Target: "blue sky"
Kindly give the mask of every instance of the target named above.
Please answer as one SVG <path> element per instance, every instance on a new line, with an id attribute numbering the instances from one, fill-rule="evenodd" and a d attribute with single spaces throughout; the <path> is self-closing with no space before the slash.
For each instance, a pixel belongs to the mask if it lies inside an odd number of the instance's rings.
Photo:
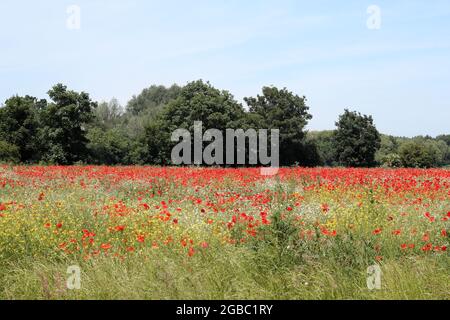
<path id="1" fill-rule="evenodd" d="M 307 128 L 311 130 L 332 129 L 337 117 L 345 107 L 373 115 L 379 130 L 385 133 L 407 136 L 422 134 L 436 135 L 450 132 L 450 0 L 335 1 L 201 0 L 184 1 L 112 0 L 42 0 L 38 1 L 2 0 L 0 4 L 0 98 L 2 102 L 13 94 L 29 94 L 43 98 L 52 85 L 61 81 L 72 89 L 88 91 L 95 100 L 108 100 L 115 96 L 123 105 L 135 94 L 152 84 L 181 84 L 198 79 L 209 80 L 214 86 L 231 91 L 237 99 L 258 94 L 264 85 L 276 85 L 306 96 L 314 118 Z M 81 10 L 81 29 L 71 30 L 65 26 L 69 15 L 66 11 L 69 5 L 78 5 Z M 369 5 L 377 5 L 381 10 L 381 28 L 375 31 L 367 27 Z"/>

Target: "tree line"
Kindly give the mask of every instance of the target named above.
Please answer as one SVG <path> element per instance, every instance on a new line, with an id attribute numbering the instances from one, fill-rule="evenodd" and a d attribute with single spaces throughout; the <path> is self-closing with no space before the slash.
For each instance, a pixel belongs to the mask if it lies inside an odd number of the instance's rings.
<path id="1" fill-rule="evenodd" d="M 203 121 L 203 128 L 212 128 L 224 131 L 228 129 L 280 129 L 280 165 L 285 166 L 341 166 L 364 167 L 384 166 L 389 167 L 415 167 L 426 168 L 450 165 L 450 135 L 444 135 L 434 138 L 427 136 L 408 138 L 388 136 L 379 133 L 371 116 L 361 114 L 355 111 L 345 110 L 336 122 L 335 130 L 315 132 L 309 132 L 305 129 L 312 118 L 306 97 L 297 95 L 285 88 L 281 89 L 272 86 L 264 87 L 258 96 L 244 98 L 245 106 L 237 101 L 230 92 L 213 87 L 209 82 L 198 80 L 183 86 L 174 85 L 169 87 L 153 85 L 132 98 L 123 108 L 116 99 L 100 103 L 92 101 L 88 93 L 72 91 L 60 83 L 48 91 L 49 101 L 30 96 L 12 96 L 0 108 L 0 161 L 9 163 L 46 164 L 151 165 L 171 165 L 171 151 L 176 142 L 171 141 L 171 132 L 181 128 L 193 131 L 194 121 Z"/>

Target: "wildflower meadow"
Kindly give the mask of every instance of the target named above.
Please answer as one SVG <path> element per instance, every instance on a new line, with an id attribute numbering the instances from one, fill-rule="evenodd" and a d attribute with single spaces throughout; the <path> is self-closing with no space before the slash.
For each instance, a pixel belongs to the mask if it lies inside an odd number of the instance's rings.
<path id="1" fill-rule="evenodd" d="M 450 217 L 450 169 L 390 169 L 292 168 L 280 169 L 276 176 L 262 176 L 259 169 L 78 166 L 14 166 L 2 165 L 0 172 L 0 299 L 440 299 L 448 299 L 450 295 L 449 221 Z"/>

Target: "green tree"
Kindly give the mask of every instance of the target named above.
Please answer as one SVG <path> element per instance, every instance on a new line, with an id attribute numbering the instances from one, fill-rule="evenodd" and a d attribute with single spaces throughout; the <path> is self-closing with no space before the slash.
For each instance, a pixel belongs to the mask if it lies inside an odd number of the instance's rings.
<path id="1" fill-rule="evenodd" d="M 87 145 L 91 159 L 91 163 L 98 164 L 113 165 L 124 164 L 122 165 L 132 164 L 129 155 L 131 142 L 126 133 L 120 127 L 104 130 L 102 128 L 94 127 L 88 131 L 87 136 L 89 141 Z"/>
<path id="2" fill-rule="evenodd" d="M 204 130 L 211 129 L 217 129 L 223 132 L 228 128 L 237 128 L 245 113 L 243 108 L 228 91 L 221 91 L 215 88 L 210 83 L 199 80 L 190 83 L 183 87 L 178 97 L 167 104 L 155 121 L 146 125 L 144 137 L 141 140 L 149 151 L 147 155 L 147 161 L 156 161 L 161 164 L 170 163 L 170 152 L 172 148 L 176 143 L 170 141 L 171 133 L 178 129 L 186 129 L 190 131 L 193 139 L 193 130 L 194 122 L 199 121 L 203 123 Z"/>
<path id="3" fill-rule="evenodd" d="M 380 159 L 380 163 L 381 163 L 383 167 L 394 168 L 398 168 L 402 167 L 402 161 L 400 155 L 396 153 L 393 153 L 385 155 Z"/>
<path id="4" fill-rule="evenodd" d="M 403 167 L 422 168 L 430 168 L 434 166 L 434 161 L 433 156 L 430 152 L 430 150 L 426 145 L 424 141 L 416 140 L 412 140 L 402 144 L 399 149 L 399 153 L 402 163 Z"/>
<path id="5" fill-rule="evenodd" d="M 450 165 L 450 135 L 441 135 L 435 138 L 439 141 L 445 142 L 447 146 L 447 151 L 445 152 L 444 161 L 444 165 Z"/>
<path id="6" fill-rule="evenodd" d="M 113 98 L 108 102 L 103 102 L 98 105 L 94 112 L 94 118 L 92 124 L 93 127 L 100 127 L 104 129 L 110 129 L 116 126 L 121 123 L 123 114 L 123 109 L 117 99 Z"/>
<path id="7" fill-rule="evenodd" d="M 381 135 L 381 142 L 379 150 L 376 152 L 375 159 L 377 163 L 381 164 L 385 164 L 385 160 L 388 158 L 391 158 L 391 155 L 398 155 L 399 142 L 397 138 L 393 136 L 382 134 Z"/>
<path id="8" fill-rule="evenodd" d="M 5 141 L 1 140 L 0 141 L 0 162 L 15 163 L 19 162 L 20 160 L 20 151 L 18 147 Z"/>
<path id="9" fill-rule="evenodd" d="M 334 131 L 330 130 L 325 131 L 316 131 L 308 132 L 308 139 L 312 141 L 312 143 L 316 146 L 319 157 L 319 164 L 327 166 L 336 166 L 336 152 L 334 146 Z"/>
<path id="10" fill-rule="evenodd" d="M 435 138 L 438 140 L 444 141 L 450 148 L 450 135 L 440 135 Z"/>
<path id="11" fill-rule="evenodd" d="M 257 119 L 257 129 L 280 129 L 280 165 L 292 165 L 296 163 L 305 165 L 311 162 L 311 158 L 308 154 L 311 150 L 311 145 L 307 143 L 305 139 L 306 135 L 305 127 L 312 118 L 308 112 L 309 108 L 306 104 L 307 99 L 294 94 L 285 88 L 281 90 L 275 87 L 264 87 L 262 90 L 262 95 L 257 95 L 257 97 L 249 97 L 244 99 L 249 107 L 249 112 L 258 116 L 252 118 Z"/>
<path id="12" fill-rule="evenodd" d="M 161 111 L 166 104 L 173 100 L 177 98 L 180 93 L 182 88 L 175 84 L 170 87 L 152 85 L 151 87 L 144 89 L 138 96 L 133 96 L 127 105 L 126 111 L 134 116 L 144 113 L 149 116 L 153 118 Z"/>
<path id="13" fill-rule="evenodd" d="M 448 164 L 448 160 L 450 157 L 450 149 L 446 143 L 444 142 L 446 141 L 432 139 L 430 142 L 431 146 L 429 147 L 435 150 L 434 152 L 435 156 L 436 166 L 443 166 L 447 164 Z"/>
<path id="14" fill-rule="evenodd" d="M 30 162 L 38 160 L 40 149 L 40 142 L 37 137 L 37 133 L 39 125 L 38 116 L 40 110 L 45 107 L 47 101 L 43 100 L 38 101 L 36 98 L 29 96 L 22 97 L 18 96 L 14 96 L 6 101 L 4 107 L 0 108 L 0 139 L 10 144 L 17 146 L 19 153 L 19 159 L 23 162 Z"/>
<path id="15" fill-rule="evenodd" d="M 128 103 L 121 124 L 124 128 L 132 142 L 130 146 L 130 150 L 129 155 L 134 163 L 143 164 L 143 163 L 154 164 L 160 164 L 165 163 L 169 160 L 167 154 L 167 139 L 161 136 L 167 137 L 166 128 L 160 126 L 161 122 L 160 120 L 162 111 L 166 108 L 169 103 L 178 97 L 183 88 L 175 84 L 169 87 L 153 85 L 145 89 L 138 95 L 133 97 Z"/>
<path id="16" fill-rule="evenodd" d="M 170 133 L 165 127 L 168 122 L 158 119 L 146 125 L 144 133 L 133 146 L 133 151 L 131 155 L 132 158 L 139 163 L 162 165 L 171 165 L 171 149 L 172 145 Z"/>
<path id="17" fill-rule="evenodd" d="M 45 143 L 45 147 L 43 160 L 53 163 L 64 164 L 71 164 L 78 161 L 86 161 L 88 156 L 86 132 L 87 125 L 94 117 L 94 110 L 97 104 L 91 100 L 88 94 L 84 92 L 78 93 L 67 89 L 67 87 L 61 84 L 57 84 L 48 93 L 52 101 L 41 112 L 41 121 L 43 125 L 40 131 L 41 138 Z"/>
<path id="18" fill-rule="evenodd" d="M 187 84 L 181 91 L 178 98 L 170 102 L 164 110 L 162 116 L 163 121 L 169 126 L 170 132 L 179 128 L 189 129 L 194 125 L 194 121 L 202 121 L 204 128 L 208 129 L 213 128 L 221 130 L 234 127 L 237 121 L 243 117 L 244 113 L 243 107 L 234 98 L 228 91 L 221 91 L 213 87 L 209 82 L 205 82 L 199 80 Z"/>
<path id="19" fill-rule="evenodd" d="M 380 147 L 381 141 L 380 135 L 374 124 L 372 117 L 355 112 L 345 110 L 344 114 L 339 117 L 339 120 L 336 124 L 337 128 L 334 139 L 338 162 L 345 166 L 358 167 L 370 167 L 375 166 L 375 154 Z"/>

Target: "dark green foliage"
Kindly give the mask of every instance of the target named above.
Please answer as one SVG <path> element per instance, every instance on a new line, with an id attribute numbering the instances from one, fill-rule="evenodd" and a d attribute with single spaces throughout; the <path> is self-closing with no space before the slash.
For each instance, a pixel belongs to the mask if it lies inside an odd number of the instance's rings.
<path id="1" fill-rule="evenodd" d="M 220 130 L 224 133 L 227 128 L 238 128 L 238 127 L 245 115 L 242 105 L 238 103 L 230 93 L 226 91 L 221 91 L 213 87 L 210 83 L 201 80 L 192 82 L 183 87 L 177 98 L 168 103 L 162 111 L 161 115 L 152 123 L 148 124 L 145 128 L 144 144 L 148 150 L 146 154 L 146 162 L 152 161 L 152 163 L 162 164 L 166 164 L 170 163 L 171 149 L 178 142 L 170 142 L 172 132 L 178 129 L 186 129 L 190 131 L 193 139 L 193 130 L 194 122 L 201 121 L 204 129 L 216 129 Z"/>
<path id="2" fill-rule="evenodd" d="M 50 102 L 29 96 L 13 96 L 0 107 L 0 162 L 72 164 L 77 162 L 112 165 L 171 165 L 171 151 L 176 142 L 170 142 L 172 131 L 183 128 L 190 130 L 192 137 L 194 121 L 203 122 L 203 129 L 221 129 L 226 144 L 225 129 L 280 129 L 280 160 L 282 166 L 300 165 L 305 166 L 334 166 L 339 165 L 361 167 L 380 165 L 387 167 L 420 167 L 424 168 L 450 165 L 450 135 L 442 135 L 435 138 L 424 136 L 406 138 L 380 135 L 375 127 L 372 117 L 346 110 L 337 123 L 337 131 L 306 132 L 306 127 L 311 117 L 305 98 L 286 90 L 273 87 L 263 87 L 261 95 L 244 99 L 249 108 L 248 112 L 228 91 L 217 90 L 210 83 L 200 80 L 189 83 L 185 86 L 151 86 L 132 98 L 124 110 L 116 99 L 98 104 L 92 101 L 87 93 L 68 90 L 66 86 L 58 84 L 49 91 Z"/>
<path id="3" fill-rule="evenodd" d="M 140 163 L 146 163 L 160 165 L 170 165 L 171 161 L 171 151 L 170 132 L 166 128 L 166 122 L 160 119 L 159 118 L 145 127 L 145 131 L 135 146 L 134 157 L 136 159 L 140 159 Z"/>
<path id="4" fill-rule="evenodd" d="M 339 120 L 336 124 L 337 128 L 334 139 L 336 152 L 339 163 L 345 166 L 358 167 L 371 167 L 375 166 L 375 155 L 381 144 L 381 140 L 380 135 L 375 126 L 371 116 L 362 115 L 356 112 L 350 112 L 349 110 L 345 110 L 344 114 L 339 117 Z"/>
<path id="5" fill-rule="evenodd" d="M 445 146 L 433 140 L 426 138 L 419 137 L 409 141 L 403 143 L 399 149 L 400 158 L 404 167 L 427 168 L 444 165 L 448 150 Z"/>
<path id="6" fill-rule="evenodd" d="M 160 86 L 152 85 L 152 86 L 143 90 L 138 96 L 134 96 L 129 102 L 127 106 L 127 112 L 135 116 L 144 113 L 152 117 L 156 116 L 168 102 L 177 98 L 182 88 L 177 85 L 173 85 L 167 89 L 165 86 Z"/>
<path id="7" fill-rule="evenodd" d="M 103 130 L 100 128 L 91 128 L 87 135 L 88 142 L 87 146 L 90 156 L 90 162 L 96 164 L 116 165 L 121 164 L 130 164 L 132 163 L 129 158 L 130 145 L 130 141 L 127 137 L 125 132 L 118 128 Z"/>
<path id="8" fill-rule="evenodd" d="M 94 111 L 94 119 L 89 123 L 86 137 L 88 141 L 87 147 L 89 154 L 89 162 L 96 164 L 118 165 L 133 164 L 132 160 L 130 159 L 130 155 L 132 140 L 129 136 L 125 126 L 123 126 L 123 110 L 117 99 L 113 99 L 109 102 L 101 102 Z"/>
<path id="9" fill-rule="evenodd" d="M 38 113 L 46 104 L 45 100 L 38 101 L 35 97 L 27 96 L 23 97 L 15 96 L 6 101 L 4 107 L 0 109 L 0 139 L 18 148 L 19 156 L 19 160 L 22 162 L 29 162 L 38 159 L 40 148 L 40 142 L 37 136 L 38 127 L 39 127 Z"/>
<path id="10" fill-rule="evenodd" d="M 152 86 L 143 90 L 139 95 L 135 96 L 128 102 L 125 113 L 122 118 L 122 126 L 127 135 L 130 140 L 130 148 L 128 156 L 130 162 L 134 164 L 170 164 L 170 151 L 168 151 L 170 137 L 167 133 L 167 128 L 162 124 L 161 119 L 162 112 L 166 109 L 168 104 L 177 98 L 181 94 L 182 87 L 175 85 L 169 87 L 152 85 Z"/>
<path id="11" fill-rule="evenodd" d="M 439 141 L 445 142 L 447 145 L 447 150 L 444 157 L 444 165 L 449 166 L 450 164 L 450 135 L 441 135 L 436 138 Z"/>
<path id="12" fill-rule="evenodd" d="M 75 162 L 86 162 L 88 156 L 86 132 L 86 128 L 89 123 L 95 117 L 93 112 L 97 105 L 96 103 L 91 101 L 88 94 L 83 92 L 79 93 L 68 90 L 66 86 L 59 84 L 51 89 L 48 94 L 53 102 L 49 103 L 40 113 L 42 126 L 40 129 L 40 135 L 44 144 L 42 160 L 52 163 L 67 164 L 71 164 Z"/>
<path id="13" fill-rule="evenodd" d="M 403 166 L 407 167 L 426 168 L 432 167 L 433 163 L 433 159 L 432 155 L 428 151 L 426 145 L 422 142 L 415 141 L 411 141 L 403 144 L 400 148 L 399 153 L 400 151 L 400 156 Z"/>
<path id="14" fill-rule="evenodd" d="M 439 135 L 441 136 L 437 136 L 436 139 L 439 140 L 444 141 L 450 148 L 450 135 Z"/>
<path id="15" fill-rule="evenodd" d="M 328 130 L 330 131 L 320 131 L 308 132 L 308 139 L 312 144 L 316 146 L 319 159 L 318 160 L 319 165 L 331 166 L 335 166 L 337 162 L 336 161 L 336 152 L 334 146 L 334 131 Z"/>
<path id="16" fill-rule="evenodd" d="M 224 130 L 228 128 L 234 128 L 236 123 L 244 116 L 244 111 L 242 105 L 238 103 L 228 91 L 221 91 L 213 87 L 210 83 L 199 80 L 188 84 L 182 89 L 177 99 L 171 101 L 163 111 L 162 116 L 162 121 L 170 133 L 179 128 L 188 129 L 192 127 L 195 121 L 203 121 L 203 128 L 214 128 L 220 130 Z"/>
<path id="17" fill-rule="evenodd" d="M 0 162 L 3 163 L 3 162 L 10 163 L 16 163 L 20 161 L 20 152 L 18 147 L 5 141 L 1 140 L 0 141 Z"/>
<path id="18" fill-rule="evenodd" d="M 305 128 L 312 116 L 308 113 L 309 108 L 306 104 L 306 98 L 294 94 L 286 89 L 280 89 L 273 87 L 264 87 L 262 91 L 262 95 L 259 95 L 255 98 L 252 97 L 243 99 L 248 104 L 250 113 L 259 116 L 254 118 L 258 123 L 257 128 L 270 129 L 280 129 L 280 165 L 292 165 L 296 163 L 304 165 L 312 161 L 311 157 L 306 153 L 311 151 L 305 140 L 306 134 Z"/>

